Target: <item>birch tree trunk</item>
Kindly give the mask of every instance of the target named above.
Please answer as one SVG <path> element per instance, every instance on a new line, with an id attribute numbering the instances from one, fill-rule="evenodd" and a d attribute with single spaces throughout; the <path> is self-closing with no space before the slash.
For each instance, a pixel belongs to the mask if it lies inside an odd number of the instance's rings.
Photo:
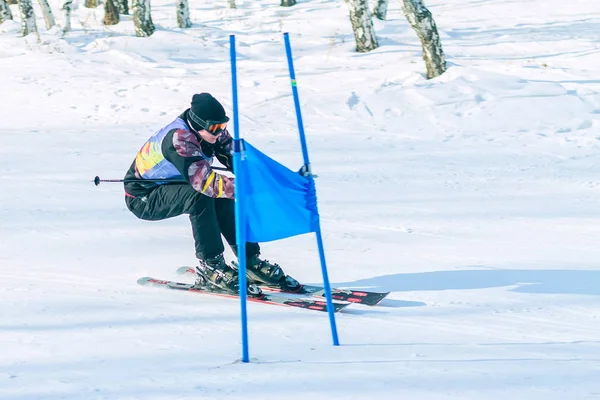
<path id="1" fill-rule="evenodd" d="M 152 21 L 151 14 L 151 7 L 150 0 L 134 0 L 133 7 L 133 14 L 134 26 L 135 32 L 138 37 L 148 37 L 152 35 L 155 31 L 155 27 Z"/>
<path id="2" fill-rule="evenodd" d="M 85 0 L 84 5 L 87 8 L 96 8 L 98 4 L 98 1 L 96 0 Z"/>
<path id="3" fill-rule="evenodd" d="M 67 32 L 71 30 L 71 8 L 73 0 L 64 0 L 63 5 L 61 9 L 63 13 L 64 23 L 63 31 Z"/>
<path id="4" fill-rule="evenodd" d="M 117 0 L 118 6 L 119 14 L 125 15 L 129 15 L 129 9 L 128 0 Z"/>
<path id="5" fill-rule="evenodd" d="M 368 0 L 345 0 L 348 5 L 350 13 L 350 19 L 354 33 L 356 44 L 356 50 L 359 52 L 368 52 L 374 50 L 379 46 L 377 40 L 368 6 Z"/>
<path id="6" fill-rule="evenodd" d="M 376 0 L 376 2 L 375 6 L 373 10 L 373 15 L 380 20 L 386 20 L 387 11 L 388 5 L 388 0 Z"/>
<path id="7" fill-rule="evenodd" d="M 49 4 L 47 0 L 38 0 L 41 9 L 43 14 L 46 26 L 46 29 L 49 29 L 55 26 L 55 19 L 54 19 L 52 11 Z"/>
<path id="8" fill-rule="evenodd" d="M 177 16 L 177 23 L 180 28 L 190 28 L 192 25 L 190 18 L 190 14 L 189 9 L 188 0 L 176 0 Z"/>
<path id="9" fill-rule="evenodd" d="M 446 63 L 445 58 L 436 24 L 430 12 L 425 6 L 421 0 L 402 0 L 402 9 L 409 23 L 415 31 L 420 39 L 423 51 L 423 58 L 425 62 L 427 71 L 427 78 L 431 79 L 443 74 L 446 70 Z"/>
<path id="10" fill-rule="evenodd" d="M 237 8 L 236 5 L 235 0 L 227 0 L 227 7 L 231 9 L 235 9 Z"/>
<path id="11" fill-rule="evenodd" d="M 13 20 L 13 18 L 12 13 L 8 4 L 5 0 L 0 0 L 0 23 L 1 23 L 6 20 Z"/>
<path id="12" fill-rule="evenodd" d="M 22 32 L 24 37 L 31 33 L 38 33 L 35 16 L 31 0 L 19 0 L 18 3 L 22 21 Z"/>
<path id="13" fill-rule="evenodd" d="M 103 21 L 104 25 L 109 26 L 118 24 L 120 20 L 119 11 L 118 7 L 117 0 L 105 0 L 104 7 L 105 14 Z"/>
<path id="14" fill-rule="evenodd" d="M 296 5 L 296 0 L 281 0 L 281 2 L 280 6 L 285 7 L 290 7 Z"/>

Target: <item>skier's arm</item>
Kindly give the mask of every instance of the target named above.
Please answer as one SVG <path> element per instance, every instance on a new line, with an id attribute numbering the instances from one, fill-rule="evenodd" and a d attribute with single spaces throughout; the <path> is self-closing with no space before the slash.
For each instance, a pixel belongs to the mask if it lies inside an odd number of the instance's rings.
<path id="1" fill-rule="evenodd" d="M 167 160 L 173 164 L 181 174 L 192 186 L 197 191 L 209 197 L 218 198 L 234 198 L 234 179 L 223 175 L 218 174 L 212 170 L 210 161 L 204 157 L 200 144 L 196 136 L 192 133 L 188 131 L 180 129 L 172 132 L 172 141 L 168 136 L 163 143 L 163 154 Z"/>
<path id="2" fill-rule="evenodd" d="M 225 198 L 234 199 L 234 179 L 214 172 L 207 160 L 192 162 L 188 169 L 188 180 L 195 190 L 207 196 L 217 198 Z"/>

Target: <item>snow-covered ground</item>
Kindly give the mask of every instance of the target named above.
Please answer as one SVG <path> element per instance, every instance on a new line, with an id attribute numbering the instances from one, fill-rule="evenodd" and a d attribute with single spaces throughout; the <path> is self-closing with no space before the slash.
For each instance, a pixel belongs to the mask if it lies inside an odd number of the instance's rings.
<path id="1" fill-rule="evenodd" d="M 427 82 L 418 39 L 393 0 L 386 21 L 374 21 L 381 47 L 368 54 L 356 54 L 346 4 L 337 0 L 302 0 L 293 8 L 280 8 L 278 0 L 237 0 L 238 10 L 225 9 L 225 0 L 192 2 L 192 29 L 177 29 L 173 2 L 155 0 L 152 15 L 158 31 L 150 38 L 135 38 L 130 16 L 109 29 L 101 24 L 103 9 L 75 8 L 72 32 L 63 36 L 58 28 L 46 32 L 36 3 L 41 37 L 20 37 L 17 7 L 11 6 L 15 20 L 0 24 L 0 400 L 175 399 L 593 399 L 600 398 L 600 14 L 597 1 L 428 0 L 439 29 L 450 69 L 443 76 Z M 138 220 L 125 209 L 121 184 L 92 185 L 92 177 L 121 178 L 144 140 L 186 108 L 195 92 L 210 91 L 232 112 L 228 35 L 237 37 L 241 132 L 249 141 L 290 168 L 299 168 L 301 157 L 282 35 L 290 33 L 309 149 L 315 174 L 331 283 L 393 292 L 378 308 L 354 305 L 336 316 L 342 346 L 333 347 L 326 313 L 249 303 L 250 364 L 241 363 L 239 304 L 234 300 L 143 288 L 134 283 L 139 276 L 175 278 L 175 267 L 196 263 L 187 217 L 152 223 Z M 262 254 L 307 284 L 322 281 L 313 235 L 264 244 Z M 60 23 L 60 0 L 50 1 Z"/>

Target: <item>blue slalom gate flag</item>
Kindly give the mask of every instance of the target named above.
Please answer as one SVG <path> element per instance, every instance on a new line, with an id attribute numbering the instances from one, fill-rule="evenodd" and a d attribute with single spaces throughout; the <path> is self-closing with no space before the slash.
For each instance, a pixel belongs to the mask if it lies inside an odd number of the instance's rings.
<path id="1" fill-rule="evenodd" d="M 319 218 L 317 206 L 316 192 L 313 178 L 305 177 L 272 159 L 251 145 L 247 141 L 241 140 L 242 146 L 241 168 L 245 171 L 241 176 L 242 182 L 236 182 L 241 191 L 237 195 L 243 197 L 244 207 L 244 226 L 246 234 L 246 240 L 252 242 L 266 242 L 317 231 L 319 227 Z"/>
<path id="2" fill-rule="evenodd" d="M 304 162 L 301 174 L 294 172 L 270 158 L 240 138 L 237 87 L 235 36 L 230 34 L 230 49 L 233 103 L 234 138 L 234 166 L 236 178 L 235 206 L 236 224 L 236 242 L 238 246 L 239 272 L 239 286 L 244 289 L 247 285 L 246 270 L 246 243 L 272 241 L 315 231 L 323 278 L 324 288 L 334 347 L 339 345 L 331 289 L 328 276 L 317 205 L 316 191 L 310 165 L 300 109 L 300 105 L 292 59 L 291 46 L 288 33 L 284 33 L 286 52 Z M 245 364 L 250 361 L 249 355 L 247 319 L 247 294 L 245 290 L 240 290 L 240 299 L 242 334 L 242 360 Z"/>

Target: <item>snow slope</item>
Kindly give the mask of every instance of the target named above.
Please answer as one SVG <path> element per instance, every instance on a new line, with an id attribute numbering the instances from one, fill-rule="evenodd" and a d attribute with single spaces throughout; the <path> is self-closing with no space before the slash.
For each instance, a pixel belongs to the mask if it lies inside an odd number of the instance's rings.
<path id="1" fill-rule="evenodd" d="M 346 5 L 342 1 L 300 0 L 296 7 L 282 8 L 273 0 L 237 1 L 237 10 L 225 9 L 225 1 L 192 1 L 192 29 L 176 28 L 174 3 L 155 0 L 152 12 L 157 31 L 151 38 L 135 38 L 130 16 L 114 27 L 102 26 L 103 9 L 74 9 L 73 31 L 63 36 L 58 27 L 46 32 L 39 17 L 40 37 L 20 37 L 18 16 L 0 26 L 0 400 L 108 399 L 382 399 L 600 399 L 600 249 L 600 166 L 600 10 L 596 0 L 560 1 L 447 0 L 427 2 L 439 28 L 450 69 L 443 76 L 427 82 L 418 40 L 402 15 L 398 1 L 390 3 L 387 21 L 374 21 L 381 47 L 368 54 L 356 54 Z M 332 347 L 327 314 L 249 303 L 251 364 L 241 364 L 239 304 L 232 300 L 141 288 L 134 283 L 139 276 L 174 278 L 175 267 L 196 263 L 186 217 L 151 223 L 140 221 L 126 210 L 120 184 L 92 185 L 92 177 L 121 178 L 144 140 L 186 108 L 193 93 L 209 90 L 232 112 L 228 35 L 237 37 L 241 132 L 250 142 L 292 169 L 301 166 L 301 155 L 281 33 L 290 32 L 309 150 L 315 173 L 330 277 L 334 285 L 393 291 L 380 307 L 352 306 L 337 316 L 341 347 Z M 305 283 L 321 282 L 314 237 L 308 235 L 264 244 L 262 254 Z M 59 22 L 60 1 L 50 0 Z"/>

